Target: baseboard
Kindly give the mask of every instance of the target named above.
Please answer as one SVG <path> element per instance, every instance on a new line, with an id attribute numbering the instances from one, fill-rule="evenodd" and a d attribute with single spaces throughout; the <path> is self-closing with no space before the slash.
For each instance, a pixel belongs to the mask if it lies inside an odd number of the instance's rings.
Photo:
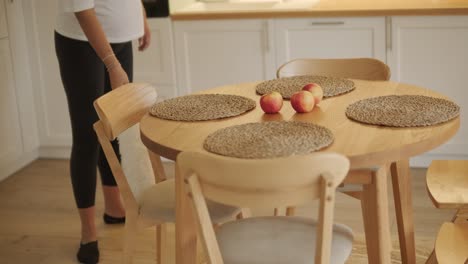
<path id="1" fill-rule="evenodd" d="M 37 149 L 34 150 L 30 152 L 26 153 L 22 155 L 17 159 L 6 166 L 2 168 L 0 168 L 0 181 L 2 181 L 21 169 L 39 157 L 39 153 Z"/>
<path id="2" fill-rule="evenodd" d="M 47 146 L 43 146 L 39 148 L 39 158 L 63 159 L 70 159 L 71 147 L 67 146 L 62 146 L 58 147 L 54 146 L 54 147 Z M 162 162 L 172 162 L 174 161 L 162 157 Z"/>
<path id="3" fill-rule="evenodd" d="M 468 160 L 468 155 L 449 154 L 431 153 L 421 155 L 410 159 L 410 166 L 414 168 L 427 168 L 430 164 L 432 160 L 445 159 Z M 43 147 L 45 146 L 39 148 L 39 158 L 46 158 L 65 159 L 69 159 L 71 151 L 71 147 L 63 146 L 65 147 Z M 172 162 L 174 161 L 162 157 L 162 162 Z"/>
<path id="4" fill-rule="evenodd" d="M 55 159 L 69 159 L 70 157 L 71 151 L 71 147 L 69 146 L 41 146 L 39 149 L 39 158 L 43 158 L 48 159 L 46 158 Z"/>
<path id="5" fill-rule="evenodd" d="M 433 160 L 468 160 L 468 155 L 461 155 L 455 154 L 457 155 L 451 154 L 443 154 L 430 153 L 419 156 L 410 159 L 410 167 L 415 168 L 427 168 Z"/>

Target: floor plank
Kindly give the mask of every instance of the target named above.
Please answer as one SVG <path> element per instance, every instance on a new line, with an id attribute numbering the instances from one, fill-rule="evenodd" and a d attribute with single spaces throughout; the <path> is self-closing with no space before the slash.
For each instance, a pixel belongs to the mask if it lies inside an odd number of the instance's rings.
<path id="1" fill-rule="evenodd" d="M 69 165 L 68 160 L 37 160 L 15 174 L 0 183 L 0 264 L 27 264 L 31 263 L 46 264 L 61 264 L 76 263 L 75 254 L 79 241 L 79 219 L 73 200 L 68 169 Z M 455 211 L 449 210 L 439 210 L 434 208 L 426 193 L 425 186 L 425 169 L 413 169 L 413 192 L 417 258 L 417 263 L 423 263 L 431 251 L 438 230 L 443 221 L 449 221 Z M 336 206 L 335 221 L 346 224 L 352 228 L 355 233 L 355 241 L 352 255 L 347 263 L 354 264 L 367 263 L 360 205 L 359 201 L 338 193 Z M 122 226 L 110 226 L 103 224 L 101 217 L 103 210 L 103 205 L 102 193 L 98 185 L 96 222 L 99 230 L 99 243 L 101 254 L 101 263 L 117 263 L 121 255 L 123 230 Z M 140 233 L 134 260 L 134 264 L 144 264 L 155 263 L 155 230 L 148 229 Z M 390 217 L 393 244 L 392 263 L 399 263 L 398 243 L 395 214 L 391 203 Z M 316 205 L 297 208 L 297 215 L 314 216 Z M 173 257 L 174 229 L 170 225 L 168 235 L 169 249 Z M 164 163 L 165 169 L 168 176 L 173 177 L 173 163 Z M 266 215 L 273 214 L 272 210 L 258 210 L 253 210 L 253 215 Z M 389 202 L 394 200 L 389 196 Z M 389 188 L 389 194 L 393 193 Z"/>

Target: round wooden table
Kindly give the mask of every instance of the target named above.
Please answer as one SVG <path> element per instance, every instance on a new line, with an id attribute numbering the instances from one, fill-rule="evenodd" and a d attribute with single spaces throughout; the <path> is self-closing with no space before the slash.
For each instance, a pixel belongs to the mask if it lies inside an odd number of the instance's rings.
<path id="1" fill-rule="evenodd" d="M 426 152 L 442 144 L 455 135 L 460 125 L 460 119 L 456 118 L 448 122 L 439 125 L 417 128 L 392 128 L 361 124 L 348 119 L 345 114 L 345 110 L 348 105 L 361 99 L 385 95 L 423 95 L 441 98 L 446 97 L 431 90 L 406 84 L 384 81 L 370 81 L 354 80 L 357 89 L 349 93 L 325 99 L 310 113 L 296 114 L 287 100 L 279 114 L 270 115 L 264 114 L 259 105 L 253 110 L 240 116 L 213 121 L 191 122 L 181 122 L 164 120 L 147 115 L 141 121 L 141 135 L 143 143 L 156 155 L 174 160 L 181 151 L 203 151 L 203 141 L 211 133 L 219 129 L 230 126 L 253 122 L 263 122 L 275 120 L 294 120 L 314 123 L 327 127 L 333 132 L 335 139 L 332 145 L 321 151 L 341 153 L 349 158 L 353 169 L 376 167 L 382 168 L 364 177 L 360 174 L 350 174 L 348 182 L 365 184 L 362 195 L 358 195 L 362 202 L 364 215 L 367 215 L 376 222 L 365 223 L 366 237 L 380 240 L 368 245 L 369 260 L 375 259 L 374 263 L 390 263 L 390 244 L 388 221 L 388 211 L 386 187 L 386 171 L 391 168 L 402 257 L 403 263 L 415 263 L 415 255 L 411 192 L 411 181 L 409 173 L 409 158 Z M 190 237 L 191 216 L 185 207 L 185 199 L 181 193 L 177 210 L 183 219 L 178 220 L 176 231 L 177 235 L 177 250 L 185 249 L 183 254 L 178 251 L 176 263 L 193 263 L 190 254 L 194 249 L 187 241 L 194 241 Z M 204 91 L 199 93 L 213 93 L 241 95 L 259 101 L 260 96 L 256 94 L 255 87 L 259 82 L 224 86 Z M 177 191 L 182 192 L 184 187 L 181 183 Z"/>

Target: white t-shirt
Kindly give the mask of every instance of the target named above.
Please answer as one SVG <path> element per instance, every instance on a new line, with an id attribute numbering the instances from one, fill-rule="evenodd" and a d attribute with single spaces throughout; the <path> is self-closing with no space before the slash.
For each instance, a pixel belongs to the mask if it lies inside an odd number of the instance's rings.
<path id="1" fill-rule="evenodd" d="M 120 43 L 134 40 L 144 35 L 144 26 L 142 4 L 140 0 L 58 0 L 58 12 L 55 30 L 62 35 L 74 39 L 87 41 L 87 38 L 82 30 L 74 13 L 92 8 L 94 8 L 98 19 L 99 20 L 110 43 Z"/>

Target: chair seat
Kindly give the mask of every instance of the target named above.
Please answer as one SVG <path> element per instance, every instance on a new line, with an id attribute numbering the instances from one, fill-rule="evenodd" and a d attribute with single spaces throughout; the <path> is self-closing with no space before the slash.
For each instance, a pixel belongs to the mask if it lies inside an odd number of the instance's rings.
<path id="1" fill-rule="evenodd" d="M 434 160 L 430 165 L 427 172 L 426 179 L 427 189 L 434 204 L 437 208 L 460 208 L 468 203 L 468 193 L 465 191 L 468 187 L 468 161 L 464 160 Z"/>
<path id="2" fill-rule="evenodd" d="M 462 223 L 456 224 L 447 222 L 442 225 L 439 231 L 436 241 L 435 246 L 435 250 L 437 261 L 441 264 L 462 263 L 466 263 L 468 260 L 468 223 Z"/>
<path id="3" fill-rule="evenodd" d="M 221 253 L 225 264 L 309 264 L 314 263 L 316 241 L 315 243 L 317 222 L 311 219 L 299 217 L 254 217 L 226 223 L 222 225 L 217 231 L 217 238 Z M 352 249 L 353 237 L 351 229 L 344 225 L 336 224 L 333 227 L 333 233 L 331 253 L 331 263 L 335 264 L 340 263 L 344 263 L 351 253 Z"/>
<path id="4" fill-rule="evenodd" d="M 143 193 L 140 203 L 140 213 L 143 217 L 163 222 L 175 222 L 175 179 L 169 179 L 154 185 Z M 213 223 L 222 223 L 232 219 L 234 215 L 240 212 L 240 208 L 220 204 L 215 202 L 207 201 L 208 209 Z"/>

